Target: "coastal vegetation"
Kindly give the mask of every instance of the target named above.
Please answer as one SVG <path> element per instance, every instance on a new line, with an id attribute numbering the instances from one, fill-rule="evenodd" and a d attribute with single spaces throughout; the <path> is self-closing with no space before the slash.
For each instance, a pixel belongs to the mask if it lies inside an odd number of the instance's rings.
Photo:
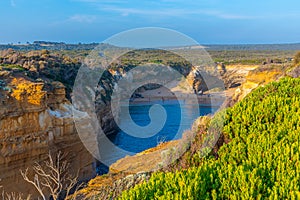
<path id="1" fill-rule="evenodd" d="M 300 128 L 298 123 L 300 119 L 300 79 L 285 78 L 277 82 L 273 82 L 265 86 L 257 89 L 240 102 L 231 108 L 227 109 L 223 131 L 224 139 L 229 142 L 223 145 L 217 153 L 217 158 L 211 155 L 202 159 L 197 165 L 191 165 L 188 169 L 180 170 L 173 172 L 158 172 L 152 175 L 149 181 L 139 185 L 132 189 L 123 193 L 120 199 L 300 199 L 300 185 L 299 144 L 300 140 L 299 135 Z"/>
<path id="2" fill-rule="evenodd" d="M 249 82 L 259 85 L 268 84 L 258 88 L 232 107 L 223 110 L 223 115 L 217 114 L 213 117 L 207 116 L 201 118 L 196 130 L 194 141 L 188 145 L 188 149 L 179 160 L 173 160 L 172 152 L 165 156 L 169 165 L 158 172 L 133 176 L 130 178 L 139 180 L 132 184 L 134 180 L 119 179 L 108 184 L 120 187 L 114 197 L 120 195 L 119 199 L 279 199 L 300 199 L 299 135 L 300 129 L 299 123 L 300 117 L 300 78 L 286 77 L 277 82 L 271 82 L 289 74 L 293 77 L 299 77 L 300 53 L 295 54 L 294 50 L 285 51 L 281 50 L 266 51 L 260 50 L 233 50 L 229 51 L 209 50 L 213 60 L 216 64 L 233 67 L 242 66 L 253 69 L 240 78 L 239 85 L 244 78 Z M 75 77 L 88 51 L 85 49 L 56 51 L 58 50 L 19 51 L 8 49 L 0 53 L 0 91 L 10 93 L 17 100 L 16 92 L 20 94 L 27 93 L 16 86 L 10 86 L 14 81 L 13 77 L 24 77 L 31 80 L 33 85 L 40 85 L 38 89 L 42 92 L 45 88 L 50 87 L 52 82 L 61 82 L 67 91 L 66 95 L 70 98 Z M 174 54 L 158 50 L 143 50 L 139 51 L 132 51 L 124 55 L 117 61 L 111 65 L 111 69 L 116 70 L 122 69 L 129 70 L 135 66 L 148 62 L 167 65 L 182 71 L 186 76 L 191 68 L 190 64 Z M 49 156 L 50 162 L 44 166 L 53 167 L 47 171 L 38 164 L 34 167 L 36 175 L 42 175 L 39 180 L 44 180 L 43 185 L 50 189 L 56 185 L 51 180 L 59 182 L 59 189 L 51 193 L 55 200 L 69 192 L 77 185 L 77 176 L 69 177 L 69 166 L 61 173 L 68 178 L 64 180 L 47 179 L 49 174 L 56 174 L 50 170 L 57 168 Z M 225 117 L 221 136 L 213 150 L 204 156 L 202 147 L 203 139 L 208 131 L 207 127 L 211 124 L 218 124 L 218 117 Z M 26 171 L 22 171 L 23 178 L 38 189 L 37 183 L 27 175 Z M 21 194 L 13 193 L 2 193 L 9 199 L 21 199 Z M 225 70 L 223 78 L 232 78 L 234 74 L 228 74 Z M 126 182 L 126 187 L 121 187 L 122 180 Z M 97 179 L 105 182 L 105 176 Z M 228 84 L 235 88 L 239 84 Z M 91 181 L 96 188 L 96 181 Z M 235 83 L 236 79 L 227 82 Z M 66 180 L 70 182 L 63 185 Z M 42 197 L 47 194 L 40 193 Z M 177 153 L 175 148 L 173 153 Z M 114 190 L 110 188 L 110 193 Z"/>

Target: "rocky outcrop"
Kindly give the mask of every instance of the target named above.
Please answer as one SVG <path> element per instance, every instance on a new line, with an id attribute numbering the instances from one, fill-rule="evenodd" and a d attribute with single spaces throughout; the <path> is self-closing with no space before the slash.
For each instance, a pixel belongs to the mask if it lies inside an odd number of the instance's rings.
<path id="1" fill-rule="evenodd" d="M 144 182 L 149 180 L 150 178 L 151 173 L 147 172 L 140 172 L 138 173 L 129 175 L 125 173 L 111 174 L 109 174 L 105 176 L 99 176 L 93 179 L 88 183 L 87 187 L 81 190 L 76 194 L 76 198 L 79 199 L 115 199 L 119 196 L 120 196 L 123 191 L 128 190 L 132 188 L 136 185 Z"/>
<path id="2" fill-rule="evenodd" d="M 258 66 L 245 66 L 243 67 L 242 65 L 238 67 L 232 67 L 233 69 L 237 68 L 233 74 L 238 77 L 238 76 L 242 76 L 244 78 L 240 80 L 240 85 L 236 88 L 234 93 L 228 103 L 229 106 L 231 106 L 235 103 L 241 100 L 246 96 L 253 90 L 259 86 L 267 84 L 273 81 L 275 81 L 286 74 L 285 67 L 280 65 L 276 66 L 272 65 Z M 232 81 L 230 82 L 238 82 L 233 78 L 234 76 L 228 76 L 231 77 Z"/>
<path id="3" fill-rule="evenodd" d="M 204 92 L 214 88 L 219 88 L 220 90 L 224 89 L 224 85 L 220 75 L 220 69 L 218 68 L 215 69 L 214 66 L 211 70 L 210 68 L 206 69 L 202 67 L 196 66 L 194 66 L 188 75 L 186 79 L 188 84 L 192 87 L 194 91 L 193 92 L 201 94 Z M 222 73 L 226 73 L 224 71 L 227 69 L 223 68 L 221 70 Z"/>
<path id="4" fill-rule="evenodd" d="M 63 83 L 66 88 L 67 94 L 69 100 L 72 87 L 78 71 L 81 65 L 82 56 L 75 56 L 71 57 L 60 53 L 59 52 L 51 53 L 47 50 L 22 52 L 11 49 L 0 51 L 0 69 L 4 69 L 10 71 L 17 71 L 22 72 L 23 75 L 34 80 L 38 80 L 59 81 Z"/>
<path id="5" fill-rule="evenodd" d="M 46 83 L 40 82 L 33 82 L 25 77 L 11 76 L 5 78 L 2 75 L 1 80 L 2 86 L 0 89 L 0 102 L 1 106 L 0 113 L 0 184 L 7 191 L 21 192 L 25 194 L 35 194 L 35 189 L 29 184 L 24 181 L 21 176 L 20 171 L 32 166 L 36 162 L 43 163 L 47 158 L 49 152 L 55 153 L 59 151 L 66 152 L 67 156 L 71 163 L 73 174 L 79 172 L 79 180 L 86 180 L 95 176 L 95 163 L 93 158 L 80 141 L 75 128 L 72 113 L 73 107 L 67 99 L 64 85 L 58 82 L 50 82 Z"/>
<path id="6" fill-rule="evenodd" d="M 288 74 L 289 75 L 294 78 L 298 78 L 300 75 L 300 66 L 297 66 L 292 69 L 291 70 Z"/>
<path id="7" fill-rule="evenodd" d="M 113 199 L 121 195 L 122 191 L 131 189 L 138 184 L 149 180 L 150 176 L 153 172 L 157 171 L 163 167 L 166 157 L 163 155 L 177 147 L 178 149 L 179 140 L 169 141 L 171 142 L 162 143 L 155 147 L 144 151 L 138 154 L 131 156 L 127 156 L 119 160 L 110 166 L 110 170 L 108 174 L 96 177 L 88 182 L 87 186 L 78 192 L 76 195 L 78 199 L 93 199 L 96 197 L 100 199 Z"/>

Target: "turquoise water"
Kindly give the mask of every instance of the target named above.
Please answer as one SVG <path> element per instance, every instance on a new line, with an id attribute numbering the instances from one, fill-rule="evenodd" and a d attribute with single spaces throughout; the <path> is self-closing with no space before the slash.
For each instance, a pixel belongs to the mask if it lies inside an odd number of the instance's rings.
<path id="1" fill-rule="evenodd" d="M 180 103 L 176 100 L 172 100 L 170 101 L 160 101 L 143 104 L 130 105 L 129 110 L 130 116 L 135 123 L 140 126 L 145 126 L 150 123 L 149 110 L 153 104 L 157 104 L 161 105 L 165 109 L 167 116 L 166 122 L 164 126 L 158 133 L 151 137 L 147 138 L 142 138 L 134 137 L 128 134 L 121 130 L 117 133 L 108 136 L 111 142 L 119 148 L 131 153 L 128 155 L 133 155 L 140 152 L 153 147 L 157 146 L 160 142 L 164 141 L 168 141 L 181 138 L 183 131 L 190 129 L 194 120 L 201 116 L 213 113 L 220 107 L 216 106 L 206 105 L 190 104 L 186 104 L 182 102 L 182 110 L 180 107 Z M 125 154 L 121 153 L 116 150 L 112 149 L 102 149 L 105 155 L 102 154 L 103 159 L 108 160 L 108 163 L 113 163 L 119 159 L 126 156 Z M 99 174 L 107 173 L 108 168 L 104 165 L 100 163 L 97 168 Z M 126 126 L 126 124 L 130 119 L 121 115 L 120 116 L 120 123 Z M 122 107 L 121 110 L 126 108 L 127 107 Z"/>

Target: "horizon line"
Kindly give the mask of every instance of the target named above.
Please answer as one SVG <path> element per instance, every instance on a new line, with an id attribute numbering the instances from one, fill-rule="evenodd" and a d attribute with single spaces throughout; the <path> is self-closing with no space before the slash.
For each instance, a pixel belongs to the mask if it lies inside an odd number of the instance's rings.
<path id="1" fill-rule="evenodd" d="M 10 42 L 6 43 L 0 43 L 0 46 L 21 46 L 34 45 L 35 43 L 35 42 L 39 42 L 42 44 L 43 44 L 42 42 L 51 44 L 55 44 L 60 45 L 58 44 L 73 45 L 82 45 L 101 44 L 108 44 L 110 43 L 96 42 L 70 42 L 56 41 L 38 40 L 37 41 L 22 43 L 17 42 L 17 43 Z M 213 46 L 220 45 L 224 46 L 237 45 L 291 45 L 300 44 L 300 40 L 299 42 L 281 42 L 275 43 L 277 42 L 263 43 L 253 43 L 249 42 L 233 43 L 200 43 L 197 45 L 186 45 L 186 47 L 190 47 L 202 45 L 200 46 Z M 36 43 L 36 45 L 38 45 L 40 44 Z"/>

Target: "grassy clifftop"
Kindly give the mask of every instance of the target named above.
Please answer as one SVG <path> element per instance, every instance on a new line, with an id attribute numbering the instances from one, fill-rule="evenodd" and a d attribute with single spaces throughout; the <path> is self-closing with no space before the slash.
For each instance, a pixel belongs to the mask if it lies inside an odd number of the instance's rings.
<path id="1" fill-rule="evenodd" d="M 123 193 L 120 199 L 287 199 L 300 199 L 300 167 L 299 163 L 300 157 L 299 151 L 300 131 L 299 121 L 300 119 L 300 79 L 285 78 L 280 81 L 271 83 L 265 86 L 257 89 L 236 105 L 228 109 L 226 113 L 223 134 L 228 143 L 222 146 L 218 152 L 218 158 L 212 156 L 206 158 L 199 164 L 192 167 L 186 170 L 181 170 L 174 172 L 161 172 L 153 174 L 149 181 L 139 185 L 132 189 Z"/>

